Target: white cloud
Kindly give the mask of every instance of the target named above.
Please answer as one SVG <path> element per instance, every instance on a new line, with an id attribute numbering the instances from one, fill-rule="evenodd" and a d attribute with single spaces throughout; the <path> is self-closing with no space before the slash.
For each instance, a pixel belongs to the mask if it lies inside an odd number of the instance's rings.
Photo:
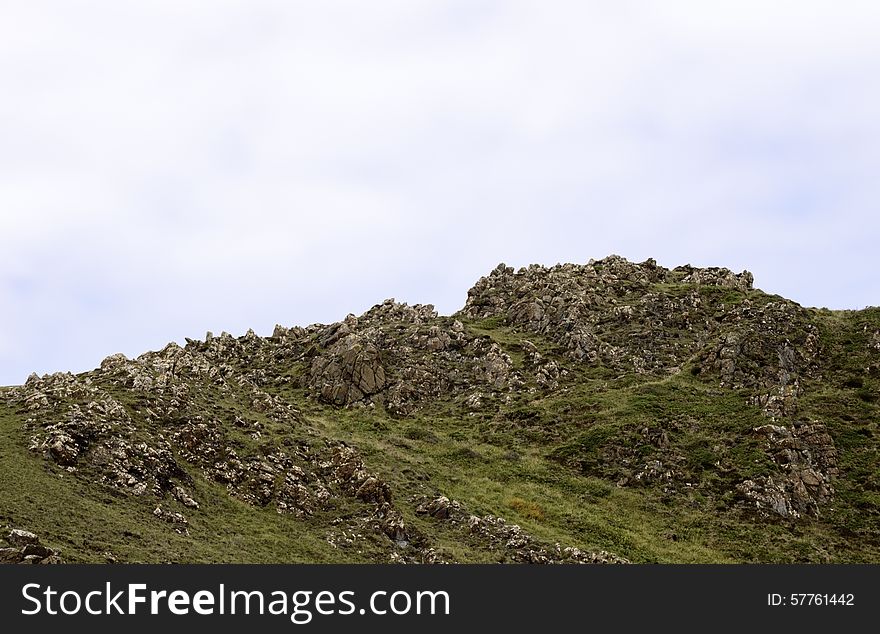
<path id="1" fill-rule="evenodd" d="M 870 2 L 601 2 L 383 1 L 53 2 L 45 0 L 0 7 L 0 299 L 0 384 L 21 381 L 30 370 L 86 369 L 118 349 L 130 354 L 209 329 L 268 331 L 272 324 L 335 320 L 387 297 L 432 303 L 448 313 L 462 305 L 467 287 L 501 260 L 516 265 L 587 259 L 617 252 L 634 259 L 751 268 L 760 286 L 807 304 L 855 307 L 876 302 L 880 286 L 866 262 L 879 230 L 876 215 L 880 93 L 874 80 L 880 70 L 880 6 Z"/>

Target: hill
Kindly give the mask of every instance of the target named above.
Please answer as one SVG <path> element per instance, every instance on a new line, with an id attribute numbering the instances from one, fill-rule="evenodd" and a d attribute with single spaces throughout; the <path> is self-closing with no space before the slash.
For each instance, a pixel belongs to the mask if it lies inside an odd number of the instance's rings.
<path id="1" fill-rule="evenodd" d="M 271 336 L 221 334 L 143 354 L 136 359 L 113 355 L 90 373 L 31 376 L 24 385 L 0 389 L 0 526 L 34 532 L 56 560 L 89 562 L 880 562 L 880 308 L 844 312 L 809 308 L 753 288 L 752 275 L 720 268 L 666 267 L 611 257 L 581 265 L 533 266 L 516 271 L 501 264 L 471 289 L 461 312 L 442 317 L 429 305 L 410 306 L 389 300 L 332 325 L 277 327 Z M 12 536 L 6 559 L 25 557 Z"/>

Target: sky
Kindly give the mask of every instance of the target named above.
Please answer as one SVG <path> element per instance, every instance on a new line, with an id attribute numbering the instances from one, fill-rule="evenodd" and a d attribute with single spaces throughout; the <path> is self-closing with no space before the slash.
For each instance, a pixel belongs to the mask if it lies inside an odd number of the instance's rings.
<path id="1" fill-rule="evenodd" d="M 880 4 L 875 1 L 745 0 L 684 1 L 292 0 L 58 0 L 0 1 L 0 385 L 21 384 L 31 372 L 86 371 L 114 352 L 130 356 L 212 332 L 270 334 L 274 326 L 333 322 L 387 299 L 432 304 L 444 315 L 460 309 L 472 284 L 502 261 L 513 266 L 586 261 L 616 253 L 631 260 L 751 270 L 757 287 L 807 305 L 854 309 L 880 304 L 880 276 L 876 272 L 880 197 Z"/>

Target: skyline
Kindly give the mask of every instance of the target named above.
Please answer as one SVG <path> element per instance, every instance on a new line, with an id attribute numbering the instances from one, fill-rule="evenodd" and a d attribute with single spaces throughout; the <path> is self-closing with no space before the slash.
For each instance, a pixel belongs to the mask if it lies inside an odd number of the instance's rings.
<path id="1" fill-rule="evenodd" d="M 468 288 L 502 261 L 511 266 L 587 261 L 617 254 L 637 263 L 651 257 L 667 268 L 688 264 L 752 271 L 756 287 L 806 305 L 850 310 L 880 304 L 880 283 L 870 260 L 880 231 L 878 215 L 880 148 L 880 40 L 880 6 L 867 2 L 639 2 L 373 2 L 196 2 L 63 2 L 44 0 L 0 10 L 0 294 L 0 385 L 21 384 L 31 372 L 86 371 L 116 351 L 130 356 L 212 332 L 270 334 L 275 322 L 288 326 L 334 322 L 391 297 L 410 303 L 432 303 L 444 315 L 463 307 Z"/>

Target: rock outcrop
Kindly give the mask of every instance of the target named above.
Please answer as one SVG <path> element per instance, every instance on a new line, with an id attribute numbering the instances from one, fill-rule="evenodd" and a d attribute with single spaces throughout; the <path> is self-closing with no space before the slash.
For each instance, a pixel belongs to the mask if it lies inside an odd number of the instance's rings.
<path id="1" fill-rule="evenodd" d="M 477 516 L 467 513 L 463 505 L 442 495 L 417 500 L 416 512 L 444 522 L 482 542 L 485 549 L 499 553 L 499 562 L 542 564 L 571 564 L 628 563 L 625 559 L 604 551 L 584 551 L 575 547 L 564 547 L 559 544 L 543 544 L 516 524 L 509 523 L 503 518 L 492 515 Z"/>
<path id="2" fill-rule="evenodd" d="M 303 330 L 277 328 L 274 335 L 286 345 L 295 346 L 301 359 L 308 361 L 308 370 L 298 382 L 320 401 L 338 406 L 380 405 L 394 415 L 406 416 L 432 400 L 457 397 L 481 388 L 488 393 L 504 393 L 521 385 L 521 379 L 514 370 L 510 358 L 487 338 L 470 334 L 459 320 L 439 317 L 431 305 L 410 306 L 386 300 L 360 317 L 349 316 L 342 322 L 324 327 L 313 327 Z"/>
<path id="3" fill-rule="evenodd" d="M 64 563 L 59 552 L 42 544 L 40 539 L 36 534 L 20 529 L 13 529 L 6 535 L 5 539 L 9 546 L 0 548 L 0 563 L 15 564 L 55 564 Z"/>
<path id="4" fill-rule="evenodd" d="M 743 301 L 754 280 L 748 271 L 738 274 L 722 268 L 699 269 L 687 266 L 670 270 L 659 266 L 652 259 L 637 265 L 615 255 L 586 265 L 566 264 L 549 267 L 534 265 L 518 270 L 501 264 L 488 276 L 480 279 L 470 291 L 462 315 L 472 319 L 498 318 L 510 326 L 548 337 L 564 347 L 572 360 L 642 373 L 662 374 L 678 372 L 687 360 L 733 324 L 741 323 L 746 330 L 756 323 L 763 323 L 764 314 L 751 314 L 749 304 Z M 674 292 L 657 292 L 658 285 L 668 285 Z M 786 324 L 781 314 L 773 325 Z M 729 306 L 717 299 L 728 296 Z M 718 308 L 724 311 L 719 321 Z"/>
<path id="5" fill-rule="evenodd" d="M 754 433 L 765 440 L 767 452 L 780 469 L 779 475 L 746 480 L 737 488 L 761 515 L 765 516 L 774 513 L 786 518 L 795 519 L 805 515 L 819 516 L 822 506 L 832 499 L 834 492 L 832 481 L 837 474 L 837 451 L 831 437 L 822 423 L 801 423 L 789 427 L 775 424 L 768 424 L 754 429 Z"/>

